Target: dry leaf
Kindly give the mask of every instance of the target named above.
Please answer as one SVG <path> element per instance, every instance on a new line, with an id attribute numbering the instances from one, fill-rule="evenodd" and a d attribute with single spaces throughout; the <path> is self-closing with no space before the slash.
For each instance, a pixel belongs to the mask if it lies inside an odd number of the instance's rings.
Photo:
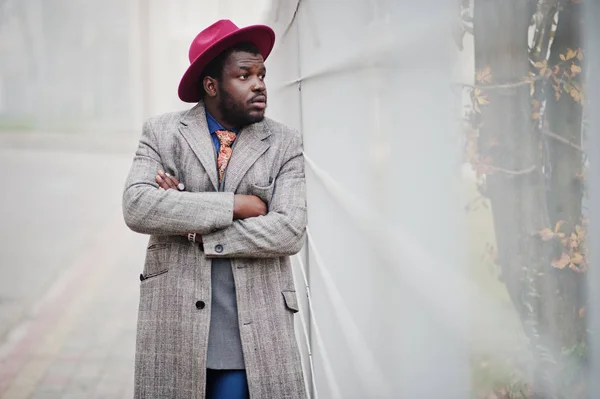
<path id="1" fill-rule="evenodd" d="M 552 70 L 549 68 L 543 68 L 540 72 L 540 74 L 546 78 L 546 79 L 550 77 L 552 74 Z"/>
<path id="2" fill-rule="evenodd" d="M 582 70 L 580 66 L 578 66 L 573 63 L 570 68 L 573 75 L 575 75 L 581 73 Z"/>
<path id="3" fill-rule="evenodd" d="M 578 239 L 576 234 L 574 233 L 572 233 L 570 237 L 570 247 L 573 248 L 577 248 L 578 246 Z"/>
<path id="4" fill-rule="evenodd" d="M 489 101 L 487 101 L 487 97 L 479 88 L 475 88 L 473 92 L 473 106 L 474 110 L 478 113 L 482 113 L 481 112 L 479 105 L 484 105 L 489 104 Z"/>
<path id="5" fill-rule="evenodd" d="M 556 234 L 565 222 L 564 220 L 560 220 L 558 221 L 557 222 L 555 226 L 554 231 Z"/>
<path id="6" fill-rule="evenodd" d="M 585 232 L 581 226 L 580 225 L 576 225 L 575 228 L 576 233 L 579 240 L 582 240 L 585 236 Z"/>
<path id="7" fill-rule="evenodd" d="M 567 49 L 566 58 L 568 60 L 575 58 L 577 54 L 577 52 L 571 49 Z"/>
<path id="8" fill-rule="evenodd" d="M 554 258 L 552 261 L 552 266 L 559 269 L 563 269 L 570 263 L 570 259 L 569 255 L 563 252 L 560 258 Z"/>
<path id="9" fill-rule="evenodd" d="M 570 269 L 577 273 L 584 273 L 585 271 L 585 270 L 582 266 L 581 268 L 571 263 L 569 266 Z"/>
<path id="10" fill-rule="evenodd" d="M 539 232 L 540 236 L 543 241 L 548 241 L 554 238 L 554 232 L 548 228 L 545 228 Z"/>
<path id="11" fill-rule="evenodd" d="M 581 97 L 580 93 L 577 89 L 573 88 L 571 88 L 569 92 L 574 101 L 579 102 L 581 101 Z"/>
<path id="12" fill-rule="evenodd" d="M 488 65 L 481 70 L 476 72 L 476 81 L 480 83 L 488 83 L 488 84 L 492 82 L 491 70 L 491 66 L 489 65 Z"/>
<path id="13" fill-rule="evenodd" d="M 572 254 L 570 258 L 571 263 L 578 265 L 582 263 L 583 263 L 584 259 L 581 253 L 577 252 L 576 252 Z"/>

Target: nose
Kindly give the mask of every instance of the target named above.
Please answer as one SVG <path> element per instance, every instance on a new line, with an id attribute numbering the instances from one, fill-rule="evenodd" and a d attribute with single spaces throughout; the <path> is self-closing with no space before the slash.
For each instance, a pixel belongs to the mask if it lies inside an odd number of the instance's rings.
<path id="1" fill-rule="evenodd" d="M 256 78 L 251 89 L 256 92 L 264 92 L 266 89 L 265 81 L 257 77 Z"/>

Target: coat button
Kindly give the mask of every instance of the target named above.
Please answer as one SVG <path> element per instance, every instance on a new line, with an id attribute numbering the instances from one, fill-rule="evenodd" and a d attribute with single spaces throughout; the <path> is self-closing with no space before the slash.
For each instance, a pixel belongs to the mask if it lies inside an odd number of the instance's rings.
<path id="1" fill-rule="evenodd" d="M 205 308 L 205 303 L 206 302 L 198 300 L 200 301 L 197 301 L 195 305 L 196 305 L 197 309 L 201 309 Z"/>
<path id="2" fill-rule="evenodd" d="M 140 277 L 140 281 L 144 281 L 145 279 L 144 275 L 142 274 L 140 274 L 139 279 Z"/>
<path id="3" fill-rule="evenodd" d="M 223 251 L 223 246 L 219 244 L 215 246 L 215 252 L 220 253 L 224 252 Z"/>

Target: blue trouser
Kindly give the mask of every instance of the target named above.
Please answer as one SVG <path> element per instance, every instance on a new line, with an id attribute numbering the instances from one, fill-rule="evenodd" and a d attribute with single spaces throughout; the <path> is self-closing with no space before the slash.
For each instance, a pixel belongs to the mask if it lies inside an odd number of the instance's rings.
<path id="1" fill-rule="evenodd" d="M 245 370 L 221 370 L 207 369 L 206 399 L 249 399 L 249 394 Z"/>

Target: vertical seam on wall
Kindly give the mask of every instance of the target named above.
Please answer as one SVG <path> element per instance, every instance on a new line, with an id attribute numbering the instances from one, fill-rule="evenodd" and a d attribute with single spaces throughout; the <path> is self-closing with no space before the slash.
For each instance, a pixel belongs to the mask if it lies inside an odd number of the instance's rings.
<path id="1" fill-rule="evenodd" d="M 289 27 L 291 29 L 293 24 L 295 24 L 296 34 L 297 70 L 298 74 L 297 76 L 298 84 L 297 88 L 298 92 L 298 101 L 299 123 L 300 133 L 304 141 L 304 123 L 302 89 L 302 83 L 301 78 L 302 74 L 301 67 L 300 30 L 300 14 L 299 12 L 301 0 L 298 0 L 292 20 Z M 306 256 L 305 265 L 306 278 L 309 286 L 310 286 L 310 258 L 308 242 L 308 238 L 305 234 L 304 244 Z M 312 313 L 309 305 L 307 308 L 308 315 L 307 330 L 308 342 L 311 353 L 313 348 L 312 325 Z M 308 394 L 310 398 L 314 398 L 315 391 L 314 386 L 314 375 L 309 375 L 310 381 L 307 387 L 309 390 Z M 307 215 L 307 225 L 308 223 L 308 213 Z"/>

